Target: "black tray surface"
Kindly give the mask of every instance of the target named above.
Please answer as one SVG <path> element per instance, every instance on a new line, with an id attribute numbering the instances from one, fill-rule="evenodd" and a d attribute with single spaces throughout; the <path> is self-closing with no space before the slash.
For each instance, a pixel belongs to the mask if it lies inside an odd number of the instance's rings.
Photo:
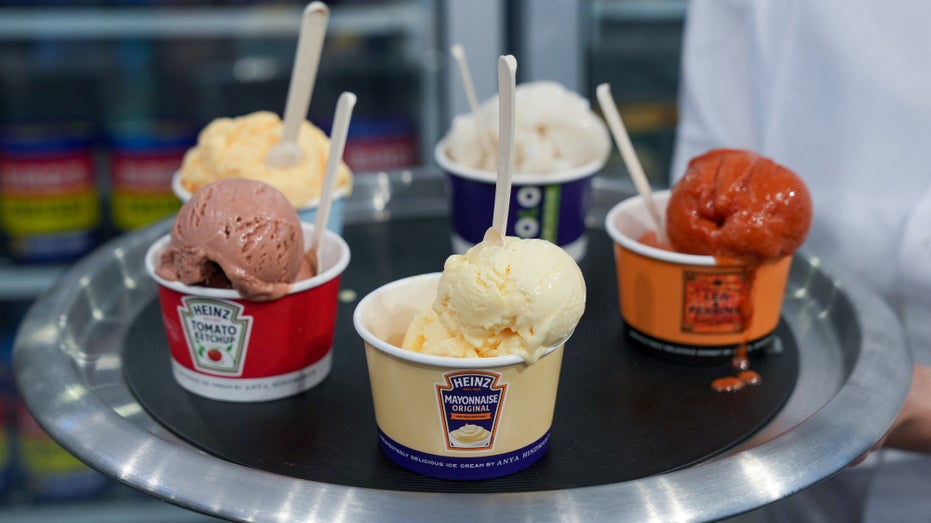
<path id="1" fill-rule="evenodd" d="M 798 350 L 792 332 L 783 321 L 776 330 L 779 351 L 751 356 L 751 365 L 762 377 L 761 384 L 730 393 L 715 392 L 709 385 L 716 378 L 734 374 L 728 363 L 691 365 L 660 359 L 628 346 L 619 312 L 611 239 L 602 231 L 591 229 L 587 256 L 580 262 L 588 287 L 587 308 L 572 338 L 567 342 L 549 450 L 539 461 L 527 469 L 507 477 L 473 482 L 456 482 L 423 477 L 404 470 L 388 460 L 379 448 L 362 341 L 352 326 L 352 314 L 359 299 L 382 284 L 410 275 L 440 271 L 449 252 L 448 219 L 432 217 L 346 225 L 343 235 L 352 250 L 352 261 L 342 277 L 332 373 L 316 388 L 290 398 L 262 403 L 229 403 L 197 397 L 178 386 L 172 377 L 166 339 L 156 300 L 149 303 L 132 322 L 122 345 L 123 369 L 127 383 L 143 408 L 169 430 L 211 455 L 258 470 L 336 485 L 403 491 L 484 493 L 540 491 L 619 483 L 679 469 L 710 459 L 743 442 L 779 413 L 794 388 L 799 368 Z"/>

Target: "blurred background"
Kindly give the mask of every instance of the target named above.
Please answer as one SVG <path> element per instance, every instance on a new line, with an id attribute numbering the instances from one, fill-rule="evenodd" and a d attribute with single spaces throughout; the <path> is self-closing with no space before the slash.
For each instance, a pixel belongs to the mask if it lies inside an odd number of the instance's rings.
<path id="1" fill-rule="evenodd" d="M 304 1 L 271 0 L 0 0 L 0 319 L 0 521 L 135 522 L 207 521 L 211 519 L 159 502 L 96 473 L 62 450 L 36 425 L 17 396 L 9 364 L 16 327 L 33 299 L 50 287 L 64 270 L 107 240 L 171 216 L 180 205 L 166 183 L 203 126 L 213 118 L 262 110 L 283 111 Z M 518 59 L 518 81 L 555 80 L 593 101 L 596 84 L 609 82 L 646 171 L 656 186 L 666 185 L 673 141 L 679 51 L 686 0 L 330 0 L 330 23 L 309 112 L 309 119 L 327 132 L 337 96 L 344 90 L 358 94 L 344 159 L 358 176 L 385 171 L 435 169 L 431 150 L 455 115 L 468 110 L 465 94 L 448 50 L 456 42 L 465 48 L 480 101 L 497 93 L 495 58 L 508 52 Z M 628 176 L 616 153 L 602 175 L 623 178 Z"/>

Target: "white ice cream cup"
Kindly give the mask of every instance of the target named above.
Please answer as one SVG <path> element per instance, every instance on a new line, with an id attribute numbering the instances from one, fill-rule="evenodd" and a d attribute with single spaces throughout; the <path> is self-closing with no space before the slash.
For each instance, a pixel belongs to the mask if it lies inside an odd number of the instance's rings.
<path id="1" fill-rule="evenodd" d="M 254 402 L 280 399 L 303 392 L 319 384 L 330 372 L 341 274 L 349 264 L 350 249 L 341 237 L 331 231 L 326 231 L 320 244 L 321 270 L 314 277 L 294 283 L 289 293 L 278 300 L 259 302 L 242 299 L 236 290 L 192 286 L 158 277 L 155 271 L 170 240 L 170 235 L 164 235 L 148 249 L 145 259 L 146 270 L 157 283 L 160 305 L 171 357 L 173 374 L 178 385 L 190 392 L 211 399 L 235 402 Z M 302 224 L 305 246 L 310 240 L 314 225 Z"/>
<path id="2" fill-rule="evenodd" d="M 414 315 L 430 307 L 435 297 L 440 273 L 430 273 L 394 281 L 376 289 L 361 300 L 354 311 L 354 326 L 364 342 L 381 449 L 392 461 L 404 468 L 425 476 L 454 480 L 480 480 L 513 474 L 535 463 L 548 448 L 564 345 L 549 348 L 536 363 L 529 365 L 517 355 L 486 358 L 461 358 L 429 355 L 406 350 L 399 346 Z"/>
<path id="3" fill-rule="evenodd" d="M 327 229 L 341 236 L 343 228 L 344 203 L 347 193 L 346 188 L 336 188 L 334 191 L 330 214 L 327 223 Z M 316 212 L 319 205 L 319 199 L 313 199 L 305 205 L 297 209 L 297 211 L 302 222 L 313 224 L 316 218 Z M 172 189 L 175 195 L 183 202 L 188 201 L 191 197 L 191 192 L 186 189 L 181 182 L 180 172 L 176 172 L 172 178 Z"/>
<path id="4" fill-rule="evenodd" d="M 513 173 L 512 186 L 506 235 L 524 238 L 542 238 L 562 247 L 578 262 L 586 253 L 588 240 L 586 218 L 591 202 L 591 180 L 605 166 L 606 156 L 575 168 L 559 172 L 534 174 L 530 173 Z M 438 142 L 434 150 L 435 161 L 448 176 L 448 189 L 450 200 L 452 250 L 460 254 L 482 241 L 485 232 L 492 224 L 497 173 L 455 163 L 446 153 L 446 140 Z"/>

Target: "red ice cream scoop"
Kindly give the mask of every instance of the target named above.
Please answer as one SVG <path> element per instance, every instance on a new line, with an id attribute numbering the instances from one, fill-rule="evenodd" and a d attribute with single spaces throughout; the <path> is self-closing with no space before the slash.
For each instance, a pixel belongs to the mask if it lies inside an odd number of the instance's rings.
<path id="1" fill-rule="evenodd" d="M 666 212 L 667 232 L 671 245 L 676 251 L 758 263 L 792 254 L 802 245 L 808 233 L 812 217 L 812 201 L 804 182 L 793 172 L 769 159 L 749 151 L 730 149 L 715 149 L 691 160 L 684 176 L 672 190 Z"/>
<path id="2" fill-rule="evenodd" d="M 187 284 L 236 289 L 243 298 L 258 301 L 274 300 L 288 293 L 293 282 L 312 276 L 305 254 L 300 220 L 294 208 L 280 191 L 262 182 L 245 179 L 223 179 L 202 187 L 181 208 L 171 230 L 171 241 L 156 272 L 162 278 Z"/>

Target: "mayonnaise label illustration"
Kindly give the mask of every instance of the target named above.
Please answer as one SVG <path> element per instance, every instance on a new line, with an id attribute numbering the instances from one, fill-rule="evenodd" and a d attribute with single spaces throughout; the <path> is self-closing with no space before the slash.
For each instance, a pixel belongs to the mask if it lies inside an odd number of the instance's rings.
<path id="1" fill-rule="evenodd" d="M 507 384 L 500 382 L 501 375 L 495 372 L 480 370 L 464 370 L 443 374 L 445 382 L 436 384 L 438 406 L 444 429 L 446 448 L 450 450 L 487 450 L 493 448 L 497 428 L 507 391 Z"/>
<path id="2" fill-rule="evenodd" d="M 243 370 L 253 318 L 242 314 L 243 306 L 234 302 L 186 296 L 182 298 L 182 305 L 178 310 L 193 363 L 196 369 L 204 372 L 229 376 L 240 376 Z"/>

